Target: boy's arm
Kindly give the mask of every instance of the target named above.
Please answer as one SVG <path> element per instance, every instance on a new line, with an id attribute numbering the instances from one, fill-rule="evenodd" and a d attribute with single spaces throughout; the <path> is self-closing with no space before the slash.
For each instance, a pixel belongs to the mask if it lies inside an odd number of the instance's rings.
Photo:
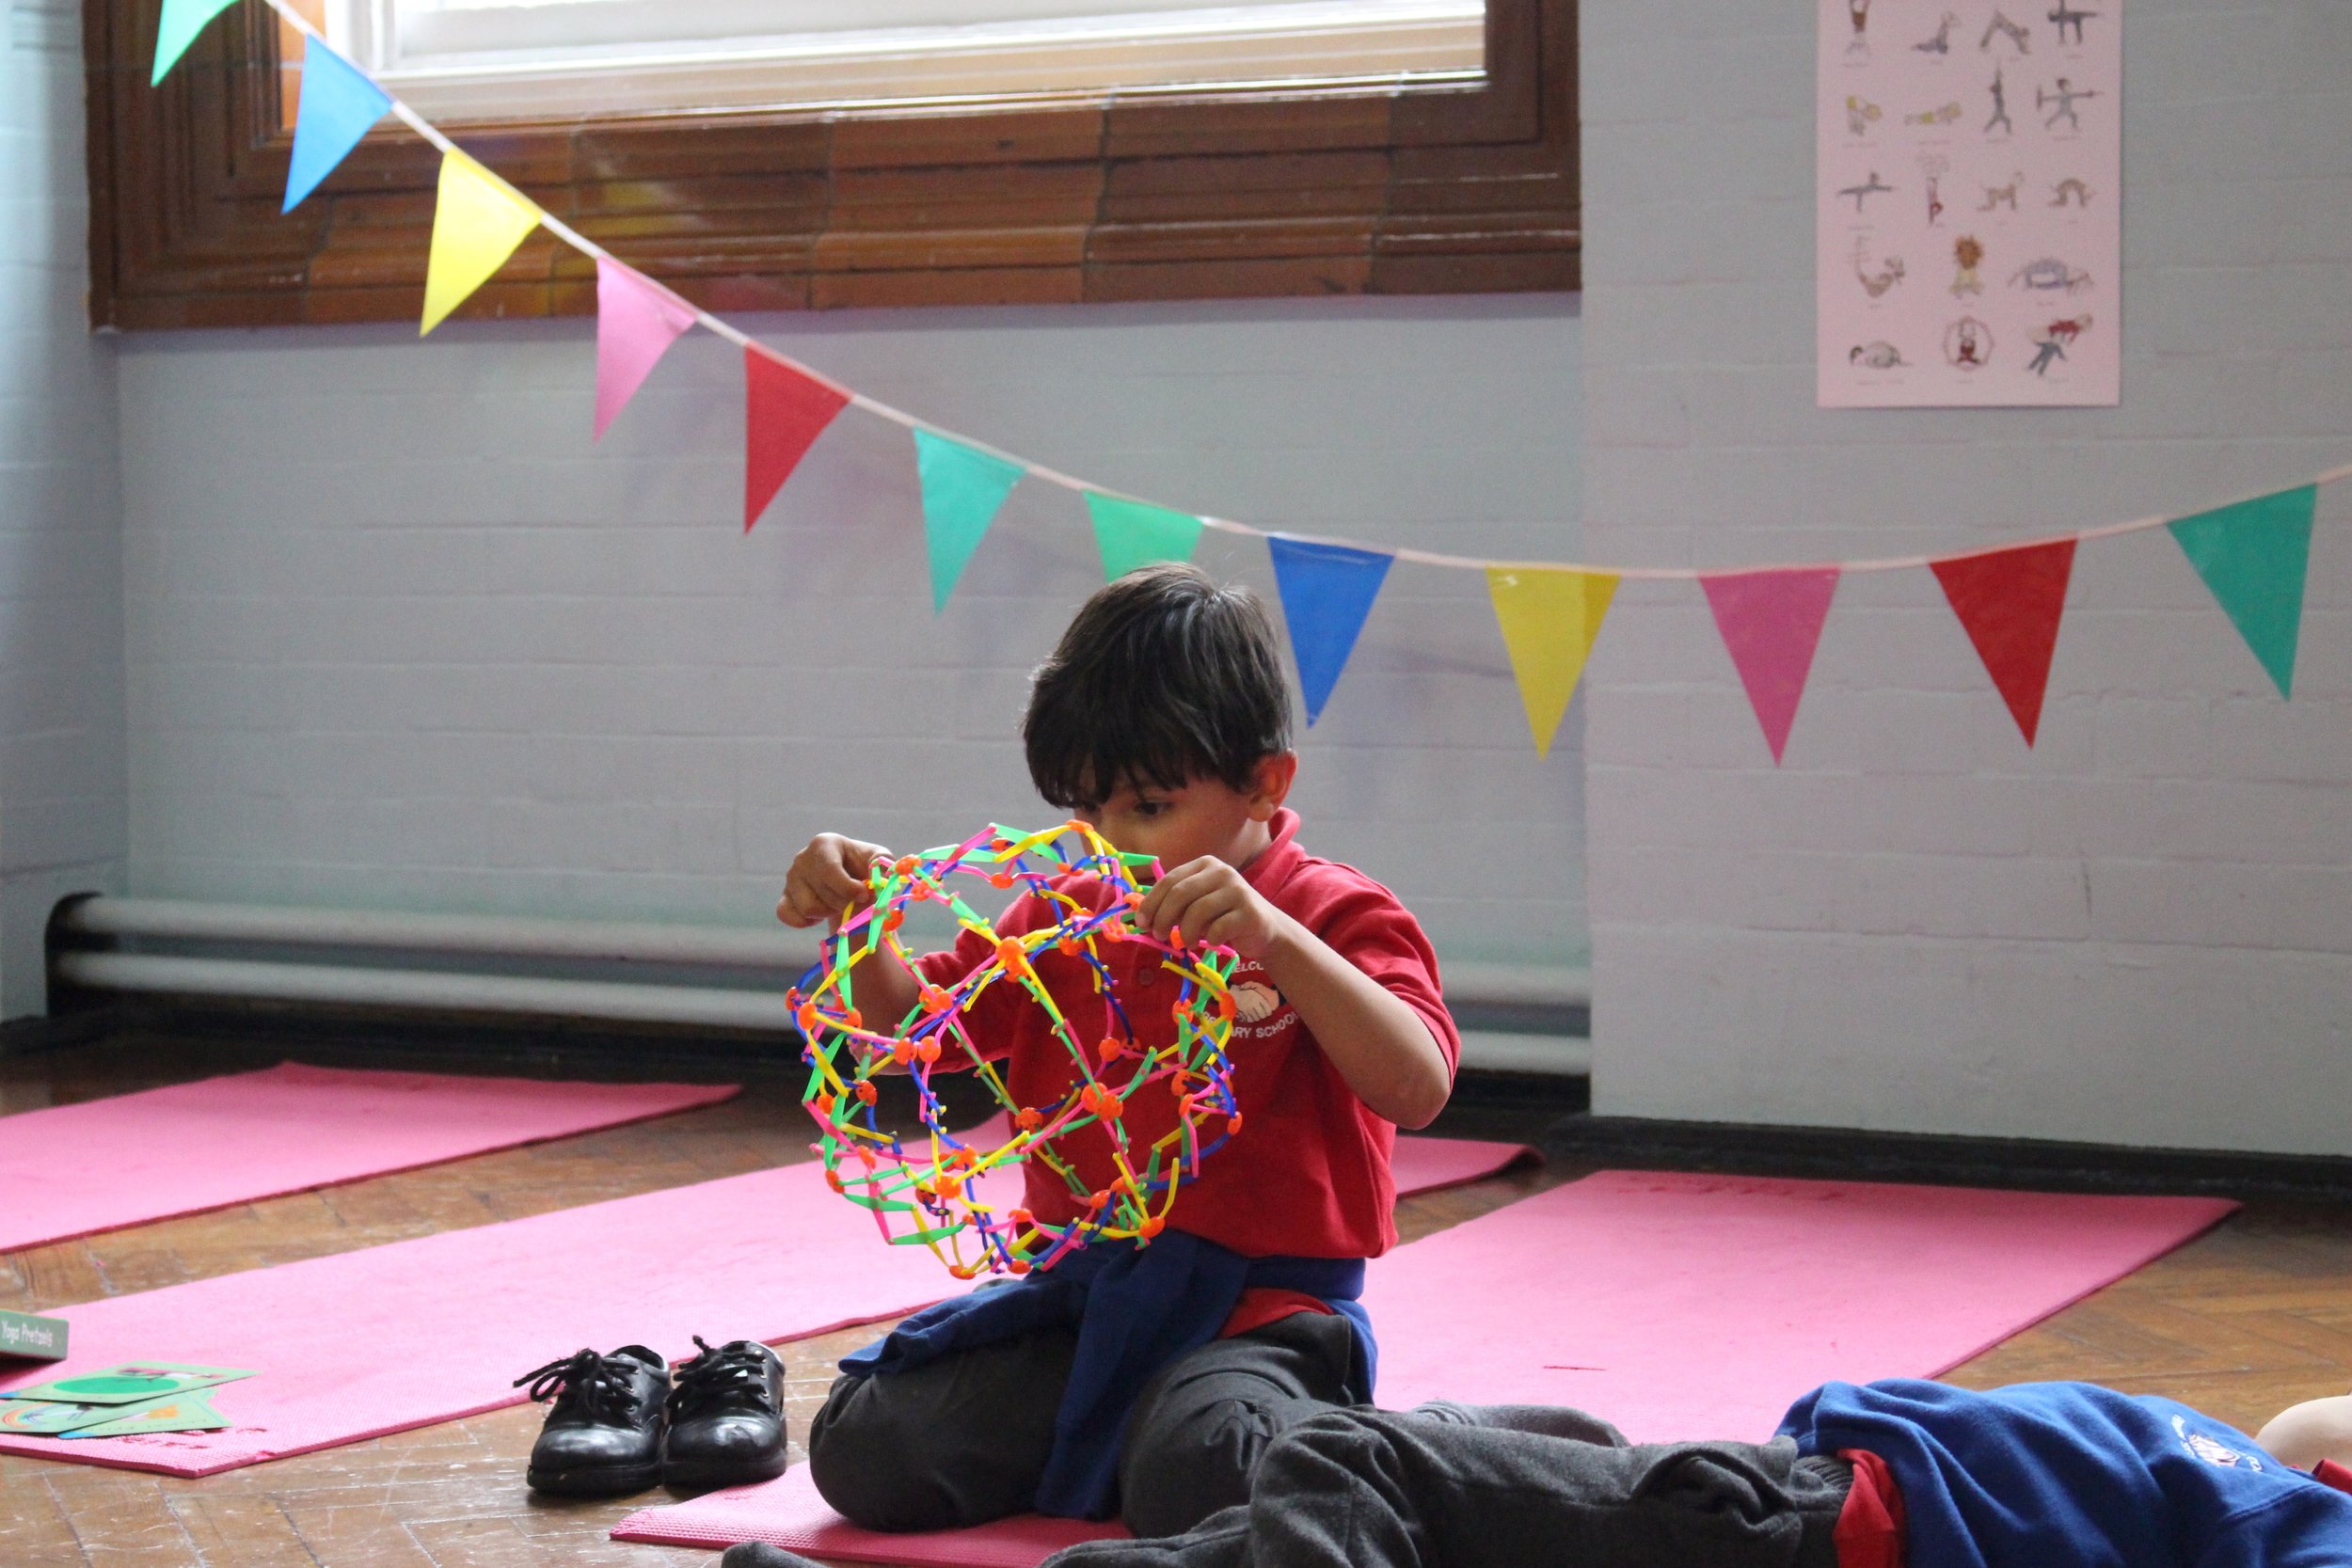
<path id="1" fill-rule="evenodd" d="M 1179 865 L 1155 886 L 1136 913 L 1139 921 L 1159 937 L 1180 929 L 1186 942 L 1222 944 L 1261 964 L 1357 1097 L 1377 1115 L 1408 1130 L 1426 1126 L 1443 1109 L 1452 1089 L 1452 1067 L 1429 1027 L 1414 1008 L 1255 891 L 1233 866 L 1212 857 Z"/>
<path id="2" fill-rule="evenodd" d="M 872 902 L 866 877 L 876 863 L 890 858 L 890 851 L 882 847 L 827 833 L 818 835 L 794 858 L 777 909 L 777 918 L 788 927 L 803 928 L 829 922 L 837 927 L 848 914 Z M 877 953 L 876 960 L 859 964 L 854 978 L 862 1016 L 885 1026 L 907 1014 L 916 1004 L 921 983 L 885 946 Z"/>

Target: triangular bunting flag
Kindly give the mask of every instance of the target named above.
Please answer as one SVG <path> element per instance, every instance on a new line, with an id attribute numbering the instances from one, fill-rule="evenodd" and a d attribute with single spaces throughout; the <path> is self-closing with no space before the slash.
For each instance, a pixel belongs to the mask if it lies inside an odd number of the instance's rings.
<path id="1" fill-rule="evenodd" d="M 2284 697 L 2289 696 L 2296 656 L 2311 536 L 2316 503 L 2317 485 L 2303 486 L 2175 520 L 2168 528 Z"/>
<path id="2" fill-rule="evenodd" d="M 1951 605 L 2030 747 L 2035 740 L 2077 541 L 2067 540 L 1930 562 Z"/>
<path id="3" fill-rule="evenodd" d="M 390 108 L 391 100 L 352 64 L 316 38 L 309 39 L 304 57 L 297 119 L 282 211 L 290 212 L 329 175 Z"/>
<path id="4" fill-rule="evenodd" d="M 197 37 L 212 20 L 230 6 L 233 0 L 163 0 L 151 86 L 160 84 Z"/>
<path id="5" fill-rule="evenodd" d="M 1116 498 L 1090 491 L 1086 496 L 1106 583 L 1140 566 L 1161 561 L 1189 560 L 1204 527 L 1200 517 L 1145 502 Z"/>
<path id="6" fill-rule="evenodd" d="M 1620 581 L 1617 575 L 1543 567 L 1512 566 L 1487 568 L 1488 588 L 1539 755 L 1547 755 Z"/>
<path id="7" fill-rule="evenodd" d="M 696 320 L 694 312 L 672 294 L 611 257 L 597 258 L 598 293 L 597 372 L 593 436 L 599 440 L 665 352 Z"/>
<path id="8" fill-rule="evenodd" d="M 463 152 L 446 152 L 441 164 L 421 335 L 428 334 L 503 265 L 540 220 L 540 210 Z"/>
<path id="9" fill-rule="evenodd" d="M 914 430 L 935 611 L 943 609 L 974 551 L 1009 493 L 1026 470 L 1022 466 L 926 430 Z"/>
<path id="10" fill-rule="evenodd" d="M 1700 579 L 1717 625 L 1766 737 L 1776 766 L 1780 763 L 1840 573 L 1836 567 L 1707 575 Z"/>
<path id="11" fill-rule="evenodd" d="M 752 347 L 743 356 L 746 374 L 746 468 L 744 530 L 748 533 L 814 442 L 848 403 L 848 395 Z"/>
<path id="12" fill-rule="evenodd" d="M 1389 553 L 1309 542 L 1274 533 L 1267 541 L 1301 683 L 1301 693 L 1311 728 L 1332 692 L 1394 558 Z"/>

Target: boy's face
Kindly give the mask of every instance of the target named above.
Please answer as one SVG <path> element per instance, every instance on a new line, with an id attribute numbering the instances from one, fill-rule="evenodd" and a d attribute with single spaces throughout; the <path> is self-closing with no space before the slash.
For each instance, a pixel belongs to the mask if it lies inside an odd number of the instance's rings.
<path id="1" fill-rule="evenodd" d="M 1196 777 L 1175 787 L 1123 779 L 1101 803 L 1081 803 L 1073 814 L 1091 826 L 1121 852 L 1152 855 L 1166 871 L 1200 858 L 1215 858 L 1240 868 L 1271 842 L 1270 820 L 1284 800 L 1295 772 L 1296 754 L 1284 752 L 1261 761 L 1247 789 L 1237 789 L 1215 777 Z"/>

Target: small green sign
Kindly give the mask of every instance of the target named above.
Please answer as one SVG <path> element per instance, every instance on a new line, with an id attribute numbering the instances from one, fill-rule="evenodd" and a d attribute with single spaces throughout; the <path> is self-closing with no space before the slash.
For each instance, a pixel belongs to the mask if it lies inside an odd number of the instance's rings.
<path id="1" fill-rule="evenodd" d="M 0 1309 L 0 1356 L 56 1362 L 66 1358 L 70 1326 L 65 1320 L 33 1315 Z"/>

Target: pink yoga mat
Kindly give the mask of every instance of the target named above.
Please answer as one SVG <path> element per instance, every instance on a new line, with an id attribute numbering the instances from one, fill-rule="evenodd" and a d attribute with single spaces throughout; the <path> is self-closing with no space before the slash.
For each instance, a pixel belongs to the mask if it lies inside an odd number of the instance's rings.
<path id="1" fill-rule="evenodd" d="M 1541 1151 L 1527 1144 L 1407 1134 L 1398 1136 L 1391 1160 L 1391 1173 L 1398 1197 L 1477 1180 L 1498 1173 L 1526 1159 L 1541 1161 Z M 984 1148 L 997 1146 L 1010 1137 L 1009 1121 L 1001 1112 L 969 1132 L 959 1134 Z"/>
<path id="2" fill-rule="evenodd" d="M 828 1190 L 817 1166 L 806 1164 L 58 1309 L 71 1325 L 72 1362 L 0 1377 L 0 1389 L 143 1358 L 253 1368 L 263 1373 L 207 1397 L 238 1426 L 223 1433 L 72 1441 L 0 1435 L 0 1449 L 198 1476 L 517 1403 L 513 1377 L 584 1345 L 607 1351 L 635 1341 L 676 1358 L 692 1354 L 691 1337 L 783 1340 L 902 1314 L 964 1289 L 923 1248 L 882 1244 L 870 1217 Z M 1451 1180 L 1470 1165 L 1516 1158 L 1518 1146 L 1482 1145 L 1468 1152 L 1432 1149 L 1433 1170 Z"/>
<path id="3" fill-rule="evenodd" d="M 641 1120 L 721 1101 L 739 1092 L 739 1085 L 557 1082 L 319 1068 L 289 1062 L 271 1069 L 0 1117 L 0 1252 Z"/>
<path id="4" fill-rule="evenodd" d="M 1638 1442 L 1708 1437 L 1762 1440 L 1796 1397 L 1823 1381 L 1935 1375 L 2193 1237 L 2237 1207 L 2219 1200 L 2093 1196 L 1605 1171 L 1415 1243 L 1373 1263 L 1365 1298 L 1381 1339 L 1380 1403 L 1400 1409 L 1438 1396 L 1470 1402 L 1548 1402 L 1578 1405 L 1606 1417 Z M 962 1568 L 1029 1568 L 1086 1527 L 1031 1517 L 996 1524 L 983 1542 L 967 1532 L 892 1537 L 857 1530 L 823 1506 L 800 1467 L 775 1481 L 631 1514 L 612 1533 L 621 1540 L 713 1547 L 751 1539 L 847 1560 Z"/>

